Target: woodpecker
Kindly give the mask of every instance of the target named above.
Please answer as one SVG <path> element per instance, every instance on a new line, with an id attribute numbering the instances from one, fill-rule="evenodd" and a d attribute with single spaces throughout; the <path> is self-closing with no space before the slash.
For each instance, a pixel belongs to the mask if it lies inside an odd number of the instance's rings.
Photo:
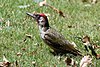
<path id="1" fill-rule="evenodd" d="M 58 54 L 61 54 L 59 53 L 63 54 L 70 53 L 76 56 L 79 56 L 77 55 L 82 56 L 81 52 L 74 47 L 70 42 L 66 40 L 64 36 L 57 31 L 51 27 L 49 25 L 48 19 L 46 15 L 42 13 L 38 14 L 40 13 L 33 13 L 35 14 L 29 13 L 27 12 L 26 14 L 30 16 L 36 20 L 39 28 L 40 34 L 41 37 L 44 42 L 52 49 L 53 49 L 54 52 Z"/>

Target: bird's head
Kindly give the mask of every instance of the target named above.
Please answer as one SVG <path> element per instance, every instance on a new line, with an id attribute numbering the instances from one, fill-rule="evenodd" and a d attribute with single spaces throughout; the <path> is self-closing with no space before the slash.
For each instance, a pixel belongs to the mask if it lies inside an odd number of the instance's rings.
<path id="1" fill-rule="evenodd" d="M 49 25 L 48 20 L 46 15 L 42 13 L 41 14 L 37 13 L 32 14 L 27 12 L 26 14 L 34 18 L 37 22 L 39 26 L 44 27 L 49 27 Z"/>

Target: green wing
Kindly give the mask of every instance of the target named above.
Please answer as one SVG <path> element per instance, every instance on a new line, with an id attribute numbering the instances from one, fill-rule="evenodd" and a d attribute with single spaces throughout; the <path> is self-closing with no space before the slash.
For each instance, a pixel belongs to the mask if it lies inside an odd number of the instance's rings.
<path id="1" fill-rule="evenodd" d="M 71 43 L 64 38 L 64 36 L 54 29 L 50 28 L 51 29 L 48 29 L 45 35 L 45 39 L 46 39 L 51 42 L 52 45 L 60 48 L 60 49 L 67 50 L 76 50 Z"/>

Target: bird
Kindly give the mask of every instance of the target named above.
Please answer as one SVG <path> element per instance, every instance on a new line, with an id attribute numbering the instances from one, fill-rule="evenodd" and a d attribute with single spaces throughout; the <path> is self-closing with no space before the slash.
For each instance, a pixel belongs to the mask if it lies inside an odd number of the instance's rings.
<path id="1" fill-rule="evenodd" d="M 55 29 L 50 26 L 48 20 L 47 16 L 43 13 L 31 13 L 27 12 L 26 14 L 30 16 L 35 19 L 38 25 L 39 30 L 40 32 L 40 36 L 45 43 L 46 44 L 52 49 L 54 50 L 52 51 L 56 54 L 68 54 L 66 53 L 72 54 L 76 56 L 82 56 L 81 52 L 74 47 L 69 41 L 65 39 L 66 38 Z"/>

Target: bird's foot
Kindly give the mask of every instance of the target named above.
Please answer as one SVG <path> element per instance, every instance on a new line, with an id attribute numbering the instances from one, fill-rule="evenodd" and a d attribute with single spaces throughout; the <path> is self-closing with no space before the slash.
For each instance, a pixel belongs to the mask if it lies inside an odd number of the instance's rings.
<path id="1" fill-rule="evenodd" d="M 56 51 L 50 51 L 50 53 L 51 53 L 55 56 L 62 56 L 62 55 L 66 56 L 66 53 L 61 52 L 63 53 Z"/>
<path id="2" fill-rule="evenodd" d="M 54 51 L 51 51 L 49 52 L 55 56 L 59 55 L 58 54 L 58 53 Z"/>

